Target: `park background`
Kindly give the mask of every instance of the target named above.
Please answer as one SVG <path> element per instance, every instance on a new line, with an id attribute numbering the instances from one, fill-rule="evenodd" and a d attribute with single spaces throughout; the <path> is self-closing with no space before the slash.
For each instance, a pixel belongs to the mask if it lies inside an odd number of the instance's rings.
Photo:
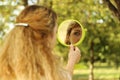
<path id="1" fill-rule="evenodd" d="M 24 9 L 25 6 L 34 4 L 43 5 L 51 8 L 57 13 L 58 17 L 58 24 L 59 26 L 62 21 L 69 19 L 73 19 L 77 20 L 81 23 L 83 27 L 87 29 L 87 30 L 84 41 L 79 45 L 77 46 L 79 47 L 81 51 L 82 57 L 79 63 L 75 65 L 73 80 L 120 80 L 120 0 L 0 0 L 0 44 L 4 43 L 3 42 L 4 36 L 7 33 L 14 27 L 15 21 L 16 16 L 20 13 L 20 11 Z M 61 58 L 59 58 L 65 65 L 67 61 L 67 55 L 69 48 L 62 45 L 57 41 L 57 43 L 55 47 L 55 53 Z"/>

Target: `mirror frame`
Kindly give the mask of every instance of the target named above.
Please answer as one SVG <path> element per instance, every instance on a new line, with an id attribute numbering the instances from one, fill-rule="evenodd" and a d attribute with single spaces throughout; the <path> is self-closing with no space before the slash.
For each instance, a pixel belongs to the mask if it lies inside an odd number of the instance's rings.
<path id="1" fill-rule="evenodd" d="M 70 21 L 74 21 L 78 23 L 80 26 L 82 30 L 82 34 L 81 38 L 77 43 L 73 44 L 75 46 L 80 45 L 83 41 L 85 37 L 86 28 L 85 30 L 82 25 L 81 25 L 79 21 L 72 19 L 66 19 L 68 20 L 64 20 L 58 27 L 57 36 L 58 41 L 63 45 L 66 46 L 70 46 L 66 44 L 65 44 L 63 40 L 61 40 L 59 32 L 60 28 L 64 26 L 61 26 L 66 22 Z"/>

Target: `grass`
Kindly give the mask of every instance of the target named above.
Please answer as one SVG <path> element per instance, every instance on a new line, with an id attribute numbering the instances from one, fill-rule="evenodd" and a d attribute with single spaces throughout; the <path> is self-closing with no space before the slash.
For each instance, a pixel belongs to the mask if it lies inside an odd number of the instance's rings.
<path id="1" fill-rule="evenodd" d="M 120 79 L 120 66 L 119 69 L 114 69 L 116 68 L 106 65 L 97 65 L 99 66 L 95 66 L 94 73 L 94 79 L 97 80 L 120 80 L 119 77 Z M 90 69 L 83 64 L 79 64 L 75 66 L 74 75 L 73 76 L 73 80 L 88 80 L 90 71 L 88 70 Z"/>

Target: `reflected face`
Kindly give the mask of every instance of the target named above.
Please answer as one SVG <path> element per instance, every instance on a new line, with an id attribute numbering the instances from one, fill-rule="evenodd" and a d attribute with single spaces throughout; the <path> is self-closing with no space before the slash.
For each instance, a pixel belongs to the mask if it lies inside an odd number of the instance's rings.
<path id="1" fill-rule="evenodd" d="M 75 44 L 80 41 L 82 34 L 82 29 L 80 24 L 76 22 L 72 22 L 68 25 L 67 32 L 65 42 L 67 45 L 74 44 Z"/>
<path id="2" fill-rule="evenodd" d="M 74 20 L 67 20 L 63 21 L 60 25 L 58 29 L 58 35 L 57 33 L 58 39 L 58 41 L 62 44 L 66 46 L 68 46 L 72 44 L 76 46 L 77 45 L 81 44 L 82 40 L 83 42 L 84 34 L 84 29 L 80 23 L 78 21 Z"/>
<path id="3" fill-rule="evenodd" d="M 70 36 L 70 40 L 71 44 L 75 44 L 76 43 L 80 40 L 82 33 L 81 28 L 79 27 L 75 28 L 74 27 L 71 31 Z"/>

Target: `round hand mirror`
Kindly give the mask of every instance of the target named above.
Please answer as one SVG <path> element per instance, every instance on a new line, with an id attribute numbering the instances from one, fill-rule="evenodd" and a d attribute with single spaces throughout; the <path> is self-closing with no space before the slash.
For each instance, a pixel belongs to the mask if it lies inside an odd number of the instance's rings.
<path id="1" fill-rule="evenodd" d="M 62 22 L 58 28 L 58 32 L 57 35 L 58 41 L 62 44 L 66 46 L 70 46 L 68 45 L 73 44 L 75 46 L 81 44 L 85 36 L 85 30 L 82 26 L 79 21 L 75 20 L 66 20 Z"/>

